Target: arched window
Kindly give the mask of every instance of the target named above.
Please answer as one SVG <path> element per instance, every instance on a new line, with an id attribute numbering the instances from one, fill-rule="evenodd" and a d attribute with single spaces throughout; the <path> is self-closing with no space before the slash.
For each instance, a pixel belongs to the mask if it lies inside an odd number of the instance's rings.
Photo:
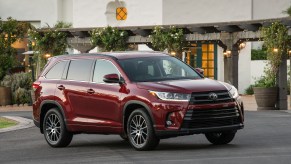
<path id="1" fill-rule="evenodd" d="M 114 1 L 112 1 L 108 2 L 106 9 L 106 13 L 105 13 L 107 21 L 107 24 L 111 26 L 115 26 L 123 24 L 127 18 L 128 14 L 128 13 L 125 2 L 124 1 L 120 1 L 116 0 Z"/>

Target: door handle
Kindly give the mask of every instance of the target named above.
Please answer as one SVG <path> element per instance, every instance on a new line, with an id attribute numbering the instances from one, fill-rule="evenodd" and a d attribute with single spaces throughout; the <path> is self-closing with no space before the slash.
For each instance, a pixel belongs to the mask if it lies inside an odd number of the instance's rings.
<path id="1" fill-rule="evenodd" d="M 57 87 L 59 90 L 64 90 L 66 88 L 62 85 L 61 85 Z"/>
<path id="2" fill-rule="evenodd" d="M 95 92 L 93 89 L 89 89 L 88 88 L 87 93 L 92 94 L 96 93 Z"/>

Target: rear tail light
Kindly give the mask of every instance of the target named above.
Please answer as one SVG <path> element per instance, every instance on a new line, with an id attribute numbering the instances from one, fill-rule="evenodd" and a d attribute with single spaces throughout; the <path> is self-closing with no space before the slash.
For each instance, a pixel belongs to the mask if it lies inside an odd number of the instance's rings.
<path id="1" fill-rule="evenodd" d="M 37 81 L 33 83 L 32 86 L 33 90 L 36 91 L 40 86 L 41 82 Z"/>

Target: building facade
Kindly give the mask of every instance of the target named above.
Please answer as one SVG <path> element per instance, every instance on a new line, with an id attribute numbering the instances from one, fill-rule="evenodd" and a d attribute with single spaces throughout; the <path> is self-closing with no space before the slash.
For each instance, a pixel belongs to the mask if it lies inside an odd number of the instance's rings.
<path id="1" fill-rule="evenodd" d="M 52 26 L 58 21 L 71 22 L 74 28 L 116 26 L 120 27 L 127 26 L 142 26 L 165 25 L 200 24 L 256 20 L 286 17 L 287 15 L 283 13 L 291 4 L 291 0 L 204 0 L 149 0 L 145 1 L 139 0 L 50 0 L 28 0 L 24 1 L 14 0 L 0 0 L 0 17 L 4 19 L 10 16 L 18 20 L 31 22 L 35 27 L 42 27 L 48 25 Z M 194 67 L 200 67 L 204 69 L 207 77 L 224 81 L 224 60 L 223 49 L 214 42 L 199 42 L 192 45 L 192 47 L 185 52 L 185 62 Z M 245 48 L 240 50 L 239 57 L 239 88 L 239 92 L 243 93 L 245 89 L 253 82 L 252 75 L 251 64 L 251 49 L 260 46 L 262 43 L 253 43 L 247 42 Z M 139 50 L 151 50 L 145 45 L 139 45 Z"/>

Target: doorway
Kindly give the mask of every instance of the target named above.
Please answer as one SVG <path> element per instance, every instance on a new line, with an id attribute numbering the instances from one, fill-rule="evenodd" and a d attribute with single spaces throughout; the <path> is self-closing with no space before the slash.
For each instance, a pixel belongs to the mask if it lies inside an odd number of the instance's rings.
<path id="1" fill-rule="evenodd" d="M 189 47 L 188 51 L 186 51 L 185 61 L 186 63 L 194 68 L 198 67 L 204 69 L 204 76 L 208 78 L 215 79 L 217 79 L 217 44 L 213 43 L 197 43 L 195 44 L 191 44 L 191 47 Z"/>

